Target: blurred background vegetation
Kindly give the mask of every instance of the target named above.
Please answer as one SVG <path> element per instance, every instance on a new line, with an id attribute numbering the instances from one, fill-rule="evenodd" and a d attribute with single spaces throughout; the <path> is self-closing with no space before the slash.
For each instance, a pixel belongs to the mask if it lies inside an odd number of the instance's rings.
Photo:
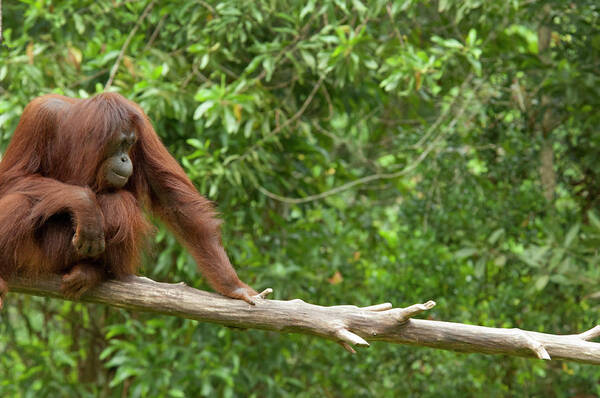
<path id="1" fill-rule="evenodd" d="M 51 92 L 84 98 L 104 90 L 116 65 L 110 88 L 141 104 L 164 141 L 203 194 L 216 202 L 224 220 L 224 243 L 242 279 L 257 289 L 273 287 L 277 299 L 301 298 L 320 305 L 346 304 L 367 305 L 388 301 L 399 307 L 434 298 L 439 304 L 427 315 L 432 319 L 560 333 L 578 333 L 597 324 L 600 314 L 600 127 L 600 3 L 596 0 L 558 1 L 500 0 L 353 0 L 95 1 L 3 0 L 4 43 L 0 51 L 0 148 L 6 147 L 25 104 L 38 95 Z M 571 363 L 451 352 L 378 343 L 352 357 L 335 344 L 306 336 L 232 330 L 212 324 L 12 294 L 0 316 L 0 397 L 175 397 L 218 396 L 279 397 L 514 396 L 599 396 L 600 367 Z M 185 281 L 200 289 L 208 289 L 187 252 L 161 226 L 141 273 L 160 281 Z"/>

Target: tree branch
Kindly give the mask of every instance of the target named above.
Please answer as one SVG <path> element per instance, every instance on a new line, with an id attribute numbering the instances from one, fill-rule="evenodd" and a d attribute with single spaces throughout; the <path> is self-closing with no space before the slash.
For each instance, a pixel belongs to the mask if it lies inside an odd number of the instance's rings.
<path id="1" fill-rule="evenodd" d="M 442 132 L 438 134 L 413 162 L 408 164 L 401 170 L 391 173 L 378 173 L 357 179 L 320 193 L 300 198 L 287 197 L 276 194 L 257 184 L 256 187 L 262 194 L 272 199 L 289 204 L 301 204 L 322 199 L 350 189 L 355 186 L 369 183 L 373 181 L 389 179 L 395 179 L 411 172 L 425 159 L 447 132 L 451 131 L 467 109 L 473 97 L 469 97 L 448 125 Z M 438 127 L 450 112 L 458 98 L 463 98 L 463 95 L 456 95 L 446 109 L 430 127 L 424 135 L 414 147 L 421 148 L 424 142 L 436 131 Z M 472 73 L 465 80 L 461 86 L 463 90 L 473 77 Z M 482 85 L 483 79 L 474 88 L 475 91 Z M 318 88 L 322 80 L 314 87 Z M 316 92 L 314 89 L 309 98 Z M 280 130 L 276 128 L 276 133 Z M 299 111 L 296 115 L 300 115 Z M 292 121 L 293 118 L 288 121 Z"/>
<path id="2" fill-rule="evenodd" d="M 142 22 L 153 8 L 157 0 L 152 0 L 147 6 L 142 13 L 138 19 L 134 27 L 130 32 L 124 43 L 112 68 L 110 72 L 109 78 L 104 88 L 105 91 L 109 89 L 112 85 L 114 79 L 120 65 L 121 61 L 124 56 L 127 49 L 133 37 L 139 28 Z"/>
<path id="3" fill-rule="evenodd" d="M 521 330 L 485 327 L 454 323 L 410 318 L 434 307 L 433 301 L 404 308 L 394 308 L 388 303 L 361 308 L 349 305 L 327 307 L 310 304 L 298 299 L 287 301 L 263 299 L 270 289 L 260 294 L 257 305 L 252 306 L 240 300 L 233 300 L 214 293 L 197 290 L 182 283 L 174 284 L 161 283 L 142 277 L 131 277 L 123 281 L 108 281 L 82 296 L 81 301 L 99 303 L 127 309 L 169 315 L 242 328 L 251 328 L 283 332 L 310 334 L 338 342 L 347 350 L 354 353 L 354 346 L 369 346 L 369 341 L 381 341 L 465 352 L 474 352 L 577 361 L 585 363 L 600 364 L 600 344 L 587 341 L 600 336 L 600 325 L 584 333 L 572 335 L 555 335 Z M 48 297 L 63 298 L 59 290 L 61 279 L 57 276 L 35 281 L 16 279 L 9 284 L 10 291 Z"/>

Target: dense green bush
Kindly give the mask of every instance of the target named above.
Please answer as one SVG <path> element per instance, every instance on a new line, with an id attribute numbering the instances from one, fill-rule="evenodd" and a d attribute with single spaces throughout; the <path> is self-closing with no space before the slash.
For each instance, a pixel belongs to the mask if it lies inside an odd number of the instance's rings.
<path id="1" fill-rule="evenodd" d="M 439 305 L 427 315 L 442 320 L 561 333 L 577 333 L 595 325 L 599 316 L 598 297 L 600 230 L 600 112 L 600 34 L 598 1 L 419 1 L 415 0 L 247 1 L 69 1 L 26 0 L 2 2 L 4 45 L 0 50 L 0 147 L 6 146 L 26 102 L 49 91 L 83 98 L 103 91 L 121 51 L 123 55 L 110 88 L 143 105 L 163 139 L 204 195 L 217 202 L 224 219 L 224 242 L 241 278 L 257 288 L 274 287 L 276 299 L 300 298 L 322 305 L 347 303 L 367 305 L 389 300 L 398 307 L 435 298 Z M 455 353 L 377 343 L 353 357 L 332 343 L 305 336 L 234 330 L 196 322 L 12 294 L 0 316 L 0 391 L 2 397 L 85 396 L 306 396 L 555 396 L 600 395 L 600 369 L 589 365 Z M 207 289 L 190 257 L 162 228 L 141 272 L 157 280 L 180 281 Z"/>

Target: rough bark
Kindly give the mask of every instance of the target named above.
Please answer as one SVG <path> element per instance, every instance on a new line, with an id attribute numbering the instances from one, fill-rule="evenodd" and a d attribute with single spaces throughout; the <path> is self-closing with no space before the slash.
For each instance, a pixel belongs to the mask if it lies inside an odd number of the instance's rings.
<path id="1" fill-rule="evenodd" d="M 557 178 L 554 165 L 554 155 L 552 135 L 553 130 L 559 125 L 560 120 L 556 114 L 549 95 L 542 95 L 541 100 L 541 105 L 542 119 L 538 127 L 542 134 L 542 147 L 540 153 L 540 177 L 544 196 L 549 203 L 554 200 Z M 548 20 L 551 13 L 550 5 L 545 5 L 542 20 L 538 29 L 538 51 L 540 59 L 547 64 L 551 63 L 551 57 L 549 53 L 550 44 L 552 39 L 552 32 Z"/>
<path id="2" fill-rule="evenodd" d="M 182 283 L 174 284 L 160 283 L 144 277 L 131 277 L 127 280 L 106 282 L 81 297 L 81 301 L 99 303 L 127 309 L 175 316 L 236 327 L 309 334 L 329 339 L 338 343 L 354 354 L 353 346 L 369 346 L 368 341 L 381 341 L 465 352 L 512 355 L 545 359 L 561 359 L 600 365 L 600 344 L 588 341 L 600 335 L 600 325 L 582 334 L 569 335 L 555 335 L 521 330 L 485 327 L 455 323 L 409 318 L 435 306 L 433 301 L 404 308 L 392 308 L 392 304 L 386 303 L 362 308 L 349 305 L 327 307 L 310 304 L 298 299 L 287 301 L 262 299 L 271 289 L 262 293 L 254 306 L 213 293 L 197 290 Z M 19 279 L 9 284 L 10 291 L 48 297 L 63 298 L 59 291 L 60 279 L 56 277 L 34 281 Z"/>

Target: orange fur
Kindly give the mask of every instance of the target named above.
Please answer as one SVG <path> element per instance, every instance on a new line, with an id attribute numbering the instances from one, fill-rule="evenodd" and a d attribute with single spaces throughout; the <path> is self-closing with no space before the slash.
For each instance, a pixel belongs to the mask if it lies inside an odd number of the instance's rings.
<path id="1" fill-rule="evenodd" d="M 239 280 L 220 242 L 219 222 L 211 203 L 198 193 L 189 179 L 161 142 L 147 117 L 138 105 L 115 93 L 103 93 L 88 99 L 75 99 L 57 95 L 48 95 L 33 99 L 25 109 L 13 137 L 0 164 L 0 306 L 6 289 L 5 281 L 16 275 L 35 277 L 50 273 L 63 274 L 75 291 L 65 287 L 65 293 L 77 295 L 108 277 L 120 278 L 135 273 L 148 236 L 152 229 L 144 215 L 143 209 L 147 209 L 163 219 L 191 253 L 213 288 L 224 295 L 249 301 L 256 292 Z M 105 183 L 102 170 L 109 145 L 121 131 L 134 131 L 137 139 L 129 153 L 135 170 L 123 189 L 110 189 Z M 95 258 L 80 258 L 73 246 L 73 237 L 78 234 L 79 229 L 104 234 L 105 250 Z"/>

